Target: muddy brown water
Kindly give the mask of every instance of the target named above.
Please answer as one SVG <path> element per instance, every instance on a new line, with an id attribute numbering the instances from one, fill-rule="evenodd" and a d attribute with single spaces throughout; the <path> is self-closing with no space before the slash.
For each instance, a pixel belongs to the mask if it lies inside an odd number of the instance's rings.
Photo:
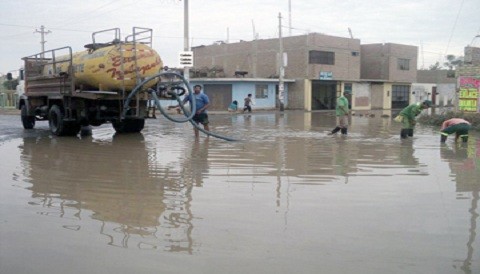
<path id="1" fill-rule="evenodd" d="M 0 273 L 480 273 L 480 243 L 477 226 L 480 183 L 480 135 L 472 131 L 468 144 L 456 144 L 450 139 L 442 146 L 437 128 L 418 126 L 413 139 L 399 140 L 400 125 L 378 113 L 373 117 L 353 116 L 348 137 L 325 135 L 335 125 L 334 117 L 328 113 L 308 113 L 291 111 L 281 115 L 274 113 L 255 113 L 251 115 L 210 114 L 211 129 L 217 133 L 239 138 L 242 142 L 229 142 L 203 136 L 195 142 L 190 124 L 173 124 L 165 119 L 149 120 L 142 134 L 116 135 L 109 124 L 94 129 L 92 136 L 77 138 L 51 136 L 46 123 L 38 123 L 35 130 L 23 131 L 18 116 L 0 115 Z"/>

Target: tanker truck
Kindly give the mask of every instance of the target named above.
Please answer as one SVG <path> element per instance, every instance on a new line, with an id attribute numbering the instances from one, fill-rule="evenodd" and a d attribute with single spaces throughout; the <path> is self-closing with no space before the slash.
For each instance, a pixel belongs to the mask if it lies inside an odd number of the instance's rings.
<path id="1" fill-rule="evenodd" d="M 140 86 L 138 86 L 144 79 L 156 74 L 162 69 L 163 65 L 161 58 L 152 47 L 152 29 L 133 27 L 133 33 L 121 40 L 120 29 L 117 28 L 99 31 L 92 34 L 92 43 L 85 45 L 86 50 L 74 54 L 69 46 L 46 51 L 22 58 L 24 62 L 24 92 L 19 98 L 18 107 L 21 111 L 21 121 L 25 129 L 32 129 L 37 121 L 48 121 L 50 130 L 54 135 L 63 136 L 76 136 L 82 126 L 97 126 L 110 122 L 117 133 L 139 132 L 143 129 L 148 111 L 149 94 L 146 90 L 156 84 L 154 80 Z M 133 89 L 137 91 L 132 99 L 128 101 L 128 105 L 123 104 Z M 105 39 L 105 35 L 114 37 L 106 43 L 98 43 L 99 37 Z"/>

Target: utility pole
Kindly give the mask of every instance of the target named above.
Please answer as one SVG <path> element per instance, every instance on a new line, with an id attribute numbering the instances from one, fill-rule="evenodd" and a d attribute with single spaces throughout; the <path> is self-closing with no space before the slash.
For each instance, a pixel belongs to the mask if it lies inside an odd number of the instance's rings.
<path id="1" fill-rule="evenodd" d="M 280 12 L 278 17 L 279 19 L 279 59 L 278 57 L 279 63 L 279 91 L 280 111 L 283 112 L 284 110 L 284 70 L 283 61 L 284 63 L 283 56 L 283 49 L 282 28 L 282 17 Z"/>
<path id="2" fill-rule="evenodd" d="M 189 21 L 188 4 L 188 0 L 184 0 L 184 51 L 188 51 L 190 50 L 189 41 Z M 189 68 L 190 67 L 186 66 L 184 68 L 184 77 L 188 82 L 189 78 Z"/>
<path id="3" fill-rule="evenodd" d="M 289 7 L 288 5 L 289 11 L 289 36 L 292 36 L 292 23 L 291 8 L 291 0 L 289 0 L 288 3 Z"/>
<path id="4" fill-rule="evenodd" d="M 44 56 L 43 52 L 45 51 L 45 43 L 46 43 L 45 39 L 45 35 L 46 35 L 52 32 L 50 30 L 46 31 L 45 32 L 45 27 L 42 25 L 41 24 L 40 31 L 36 29 L 34 33 L 40 33 L 41 35 L 41 49 L 42 55 L 41 53 L 41 58 L 45 57 Z"/>
<path id="5" fill-rule="evenodd" d="M 257 36 L 253 19 L 252 19 L 253 37 L 253 44 L 252 42 L 253 47 L 252 66 L 252 77 L 257 77 L 257 67 L 258 51 Z"/>

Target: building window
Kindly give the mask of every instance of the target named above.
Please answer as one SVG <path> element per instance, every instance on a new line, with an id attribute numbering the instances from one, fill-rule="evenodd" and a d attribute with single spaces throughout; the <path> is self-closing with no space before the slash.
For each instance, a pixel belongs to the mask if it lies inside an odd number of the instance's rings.
<path id="1" fill-rule="evenodd" d="M 453 70 L 448 70 L 447 73 L 447 78 L 455 78 L 455 71 Z"/>
<path id="2" fill-rule="evenodd" d="M 410 86 L 406 85 L 393 85 L 392 88 L 392 108 L 397 109 L 406 107 L 409 103 L 409 98 Z"/>
<path id="3" fill-rule="evenodd" d="M 409 67 L 409 61 L 410 61 L 409 59 L 405 59 L 399 58 L 397 62 L 397 69 L 402 70 L 410 70 Z"/>
<path id="4" fill-rule="evenodd" d="M 349 93 L 352 94 L 352 83 L 345 83 L 344 86 L 344 91 L 345 93 Z"/>
<path id="5" fill-rule="evenodd" d="M 319 51 L 311 50 L 313 51 L 309 51 L 309 64 L 321 64 L 334 65 L 335 61 L 335 52 Z"/>
<path id="6" fill-rule="evenodd" d="M 360 54 L 360 52 L 356 51 L 352 51 L 351 54 L 353 56 L 359 56 Z"/>
<path id="7" fill-rule="evenodd" d="M 268 98 L 268 85 L 264 84 L 259 84 L 255 85 L 255 98 L 258 99 L 263 99 Z"/>

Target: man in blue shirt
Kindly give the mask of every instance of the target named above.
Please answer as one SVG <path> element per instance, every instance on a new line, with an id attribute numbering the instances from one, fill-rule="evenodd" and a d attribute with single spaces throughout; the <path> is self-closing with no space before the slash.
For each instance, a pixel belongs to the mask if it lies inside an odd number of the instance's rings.
<path id="1" fill-rule="evenodd" d="M 193 95 L 195 99 L 196 107 L 196 112 L 194 116 L 193 117 L 193 121 L 199 124 L 199 123 L 203 125 L 205 130 L 209 132 L 209 128 L 208 124 L 209 124 L 208 118 L 207 109 L 209 106 L 210 102 L 208 97 L 205 93 L 201 93 L 202 87 L 199 85 L 195 85 L 194 88 L 194 93 Z M 199 138 L 199 131 L 198 129 L 194 127 L 195 138 Z M 190 96 L 186 96 L 183 100 L 183 104 L 184 104 L 188 101 L 189 101 Z"/>

